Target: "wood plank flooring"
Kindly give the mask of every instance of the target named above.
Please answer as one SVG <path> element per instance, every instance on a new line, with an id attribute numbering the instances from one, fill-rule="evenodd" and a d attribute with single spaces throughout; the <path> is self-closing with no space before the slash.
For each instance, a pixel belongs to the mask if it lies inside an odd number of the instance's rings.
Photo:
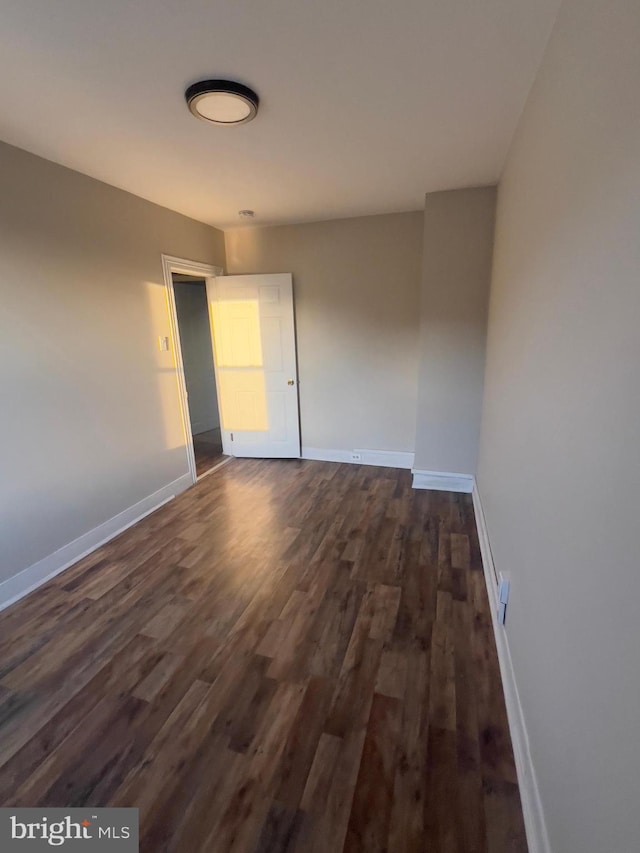
<path id="1" fill-rule="evenodd" d="M 235 460 L 0 615 L 0 803 L 15 806 L 138 805 L 144 853 L 277 853 L 281 851 L 395 853 L 522 853 L 526 848 L 520 802 L 470 496 L 413 490 L 407 471 L 304 461 Z"/>
<path id="2" fill-rule="evenodd" d="M 200 477 L 214 466 L 226 458 L 223 453 L 222 446 L 221 433 L 219 428 L 193 435 L 193 443 L 196 466 L 196 476 Z"/>

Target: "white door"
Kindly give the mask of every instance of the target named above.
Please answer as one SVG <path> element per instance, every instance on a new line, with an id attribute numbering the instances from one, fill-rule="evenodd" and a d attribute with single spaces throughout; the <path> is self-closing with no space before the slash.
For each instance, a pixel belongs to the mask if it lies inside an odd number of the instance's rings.
<path id="1" fill-rule="evenodd" d="M 223 276 L 207 280 L 207 291 L 215 354 L 215 363 L 223 449 L 225 454 L 242 457 L 300 458 L 300 450 L 297 365 L 296 359 L 292 279 L 291 274 Z"/>

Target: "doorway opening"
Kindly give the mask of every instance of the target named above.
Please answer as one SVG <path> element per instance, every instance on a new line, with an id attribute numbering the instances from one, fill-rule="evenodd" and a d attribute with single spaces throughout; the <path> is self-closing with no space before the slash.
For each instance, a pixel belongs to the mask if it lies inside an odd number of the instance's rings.
<path id="1" fill-rule="evenodd" d="M 194 453 L 197 479 L 207 474 L 227 458 L 223 453 L 221 434 L 221 424 L 216 383 L 205 278 L 173 271 L 172 278 L 182 363 L 188 404 L 189 423 Z"/>
<path id="2" fill-rule="evenodd" d="M 222 269 L 208 264 L 162 255 L 162 262 L 171 331 L 171 346 L 174 356 L 188 467 L 194 483 L 230 460 L 231 456 L 223 454 L 220 439 L 220 406 L 207 288 L 215 278 L 223 273 Z"/>
<path id="3" fill-rule="evenodd" d="M 220 268 L 163 255 L 162 259 L 188 464 L 194 482 L 235 457 L 251 457 L 292 459 L 301 457 L 299 408 L 292 277 L 291 273 L 225 276 Z M 186 341 L 192 321 L 191 310 L 200 312 L 200 370 L 189 380 L 190 364 L 194 359 L 189 344 L 181 345 L 183 333 Z M 201 389 L 207 371 L 205 401 L 218 403 L 215 413 L 200 406 Z M 183 311 L 190 318 L 185 322 L 177 305 L 183 301 L 183 291 L 189 304 Z M 200 458 L 196 464 L 196 449 Z M 191 305 L 200 302 L 198 309 Z"/>

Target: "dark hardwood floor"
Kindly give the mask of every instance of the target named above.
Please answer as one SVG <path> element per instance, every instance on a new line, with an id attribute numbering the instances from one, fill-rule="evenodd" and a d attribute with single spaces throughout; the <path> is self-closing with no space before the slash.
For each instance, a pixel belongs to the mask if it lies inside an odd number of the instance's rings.
<path id="1" fill-rule="evenodd" d="M 302 461 L 234 460 L 128 531 L 0 615 L 0 803 L 13 806 L 127 805 L 140 807 L 141 851 L 195 853 L 303 851 L 309 853 L 429 851 L 435 853 L 520 853 L 526 849 L 519 795 L 470 495 L 412 490 L 408 471 Z"/>
<path id="2" fill-rule="evenodd" d="M 220 428 L 193 435 L 193 440 L 194 452 L 196 463 L 196 476 L 199 477 L 223 460 L 227 458 L 223 454 Z"/>

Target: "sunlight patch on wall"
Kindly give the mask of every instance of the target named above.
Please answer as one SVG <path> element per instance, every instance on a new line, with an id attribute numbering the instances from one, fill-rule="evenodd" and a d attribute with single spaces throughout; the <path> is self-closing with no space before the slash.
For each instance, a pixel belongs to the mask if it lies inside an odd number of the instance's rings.
<path id="1" fill-rule="evenodd" d="M 158 338 L 170 335 L 169 316 L 169 303 L 166 289 L 157 282 L 145 281 L 142 285 L 146 294 L 150 320 L 148 344 L 148 353 L 152 362 L 155 379 L 158 410 L 162 414 L 158 421 L 162 423 L 164 438 L 164 447 L 169 450 L 185 446 L 184 426 L 182 422 L 177 373 L 176 356 L 171 345 L 169 351 L 159 351 Z"/>

